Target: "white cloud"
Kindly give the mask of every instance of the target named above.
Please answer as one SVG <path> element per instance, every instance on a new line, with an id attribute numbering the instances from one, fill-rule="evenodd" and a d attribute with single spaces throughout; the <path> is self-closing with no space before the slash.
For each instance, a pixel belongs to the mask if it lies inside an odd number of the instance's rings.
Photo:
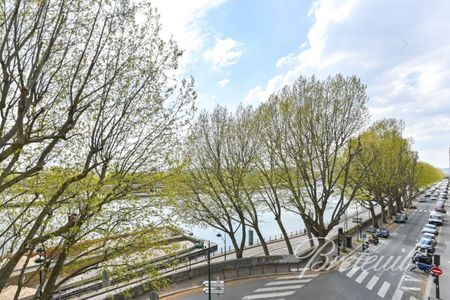
<path id="1" fill-rule="evenodd" d="M 225 39 L 217 39 L 214 47 L 210 49 L 206 50 L 203 56 L 205 60 L 209 61 L 212 64 L 213 68 L 218 69 L 235 64 L 240 56 L 242 55 L 241 45 L 236 41 L 231 38 L 227 38 Z"/>
<path id="2" fill-rule="evenodd" d="M 447 36 L 450 31 L 450 1 L 435 1 L 425 4 L 420 0 L 378 1 L 360 1 L 320 0 L 315 1 L 309 13 L 315 20 L 308 33 L 306 42 L 298 53 L 290 54 L 278 60 L 277 66 L 287 66 L 290 70 L 276 75 L 265 84 L 250 89 L 245 99 L 247 103 L 259 103 L 284 84 L 290 84 L 299 76 L 316 74 L 320 79 L 336 73 L 356 74 L 368 85 L 369 105 L 373 120 L 388 117 L 403 119 L 406 124 L 406 133 L 416 141 L 415 145 L 421 158 L 438 166 L 447 166 L 447 154 L 450 138 L 450 57 L 450 41 Z M 437 141 L 429 146 L 430 140 Z"/>
<path id="3" fill-rule="evenodd" d="M 182 63 L 186 65 L 194 63 L 197 58 L 199 53 L 204 46 L 206 40 L 209 34 L 207 25 L 202 20 L 209 11 L 223 4 L 227 0 L 193 0 L 189 1 L 179 0 L 152 0 L 151 3 L 157 8 L 160 15 L 161 22 L 163 29 L 163 34 L 167 37 L 173 36 L 178 43 L 180 47 L 184 52 L 182 59 Z"/>
<path id="4" fill-rule="evenodd" d="M 224 79 L 223 79 L 218 82 L 221 87 L 224 87 L 229 84 L 230 80 L 231 79 L 226 78 Z"/>
<path id="5" fill-rule="evenodd" d="M 265 88 L 258 86 L 250 90 L 244 100 L 244 104 L 247 104 L 256 105 L 266 100 L 273 92 L 278 90 L 280 89 L 285 85 L 283 76 L 278 75 L 269 80 Z"/>

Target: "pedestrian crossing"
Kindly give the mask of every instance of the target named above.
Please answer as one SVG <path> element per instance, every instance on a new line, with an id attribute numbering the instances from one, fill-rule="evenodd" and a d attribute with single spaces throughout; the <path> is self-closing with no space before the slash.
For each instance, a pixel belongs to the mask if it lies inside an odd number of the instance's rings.
<path id="1" fill-rule="evenodd" d="M 254 290 L 251 294 L 246 296 L 241 299 L 243 300 L 270 299 L 276 300 L 293 295 L 294 293 L 312 280 L 320 274 L 318 273 L 309 273 L 301 270 L 297 270 L 299 271 L 292 275 L 286 275 L 277 277 L 276 279 L 267 283 L 262 287 Z"/>
<path id="2" fill-rule="evenodd" d="M 363 286 L 367 289 L 374 292 L 380 297 L 395 300 L 413 300 L 418 299 L 421 288 L 417 285 L 423 282 L 424 278 L 422 274 L 409 274 L 407 267 L 402 275 L 402 277 L 398 286 L 393 286 L 390 282 L 380 279 L 380 274 L 376 275 L 366 270 L 364 270 L 357 266 L 350 268 L 337 270 L 348 278 Z"/>
<path id="3" fill-rule="evenodd" d="M 434 210 L 420 209 L 415 210 L 418 212 L 430 213 L 435 211 Z"/>

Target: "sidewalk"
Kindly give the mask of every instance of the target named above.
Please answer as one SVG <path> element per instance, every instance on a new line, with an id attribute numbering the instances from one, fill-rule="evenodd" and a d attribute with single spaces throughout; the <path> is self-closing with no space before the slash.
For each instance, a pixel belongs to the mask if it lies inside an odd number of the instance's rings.
<path id="1" fill-rule="evenodd" d="M 440 267 L 443 271 L 443 275 L 439 277 L 440 293 L 440 299 L 450 299 L 450 235 L 450 218 L 443 216 L 445 217 L 443 226 L 441 226 L 438 236 L 437 241 L 438 248 L 437 249 L 436 254 L 440 254 Z M 430 299 L 436 299 L 436 287 L 433 281 L 434 277 L 430 281 L 430 288 L 429 286 L 430 294 L 429 292 Z M 429 299 L 428 297 L 424 299 Z"/>

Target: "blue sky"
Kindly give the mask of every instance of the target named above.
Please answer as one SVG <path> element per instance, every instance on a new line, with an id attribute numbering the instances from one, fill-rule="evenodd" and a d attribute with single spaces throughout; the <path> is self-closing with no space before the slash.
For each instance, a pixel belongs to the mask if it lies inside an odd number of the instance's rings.
<path id="1" fill-rule="evenodd" d="M 450 1 L 442 0 L 431 1 L 413 0 L 317 0 L 311 1 L 273 0 L 153 0 L 160 13 L 164 32 L 168 36 L 172 35 L 185 52 L 182 62 L 182 74 L 194 76 L 199 96 L 197 106 L 201 109 L 211 109 L 219 103 L 232 109 L 240 103 L 257 105 L 284 85 L 292 83 L 298 76 L 314 74 L 320 78 L 338 73 L 358 75 L 367 84 L 372 122 L 385 117 L 402 119 L 406 122 L 405 135 L 414 139 L 414 150 L 418 150 L 420 159 L 441 167 L 447 167 L 450 140 Z"/>

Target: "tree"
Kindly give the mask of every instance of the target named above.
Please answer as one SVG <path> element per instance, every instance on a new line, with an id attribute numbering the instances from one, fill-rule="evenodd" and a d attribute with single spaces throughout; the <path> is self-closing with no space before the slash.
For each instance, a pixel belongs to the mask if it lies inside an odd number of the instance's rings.
<path id="1" fill-rule="evenodd" d="M 4 288 L 18 261 L 25 255 L 30 259 L 35 248 L 43 243 L 49 243 L 57 255 L 44 285 L 43 299 L 50 299 L 55 288 L 66 280 L 61 276 L 69 265 L 75 266 L 78 260 L 90 254 L 91 249 L 72 257 L 71 250 L 90 233 L 94 232 L 106 241 L 124 230 L 119 225 L 125 222 L 124 216 L 137 216 L 138 211 L 134 206 L 117 213 L 117 217 L 106 220 L 99 218 L 107 205 L 131 195 L 136 191 L 137 174 L 167 168 L 166 159 L 178 145 L 174 134 L 186 124 L 195 94 L 192 89 L 192 81 L 178 80 L 174 71 L 181 53 L 173 41 L 166 42 L 159 37 L 160 27 L 157 16 L 149 5 L 118 1 L 111 3 L 60 0 L 56 1 L 18 1 L 1 7 L 1 28 L 0 63 L 2 70 L 0 112 L 0 159 L 1 169 L 0 180 L 1 210 L 13 203 L 17 208 L 2 234 L 1 246 L 3 253 L 10 255 L 0 266 L 0 290 Z M 105 241 L 96 251 L 100 260 L 92 262 L 92 267 L 99 267 L 99 263 L 110 257 L 107 253 L 124 247 L 126 243 L 113 247 Z M 72 215 L 63 221 L 56 216 L 67 213 L 70 208 Z M 154 201 L 146 204 L 149 212 L 158 205 Z M 71 274 L 80 274 L 85 268 L 72 269 Z M 59 166 L 59 170 L 51 170 L 45 166 Z M 22 232 L 19 237 L 14 237 L 18 229 Z"/>
<path id="2" fill-rule="evenodd" d="M 289 254 L 295 254 L 286 229 L 282 221 L 282 214 L 287 203 L 285 185 L 283 181 L 281 173 L 283 169 L 279 167 L 280 164 L 279 157 L 283 150 L 286 142 L 286 136 L 282 116 L 276 103 L 273 99 L 269 99 L 268 103 L 264 103 L 259 106 L 255 116 L 257 140 L 259 141 L 258 152 L 255 161 L 255 168 L 260 187 L 259 193 L 268 208 L 273 215 L 282 233 Z"/>
<path id="3" fill-rule="evenodd" d="M 363 127 L 367 119 L 366 94 L 366 88 L 359 79 L 353 76 L 345 78 L 340 74 L 322 81 L 313 78 L 306 78 L 300 77 L 292 86 L 288 86 L 270 100 L 278 107 L 283 119 L 286 138 L 278 154 L 280 173 L 286 187 L 291 193 L 290 205 L 296 209 L 302 218 L 307 229 L 322 243 L 327 235 L 337 224 L 355 196 L 362 182 L 363 175 L 351 178 L 350 168 L 356 156 L 360 150 L 360 144 L 348 144 L 356 136 Z M 325 211 L 330 207 L 330 200 L 333 196 L 337 200 L 329 220 L 324 219 Z M 352 189 L 349 193 L 349 182 L 353 183 Z"/>
<path id="4" fill-rule="evenodd" d="M 435 167 L 430 164 L 423 162 L 418 162 L 417 165 L 418 173 L 416 183 L 417 188 L 422 188 L 430 186 L 430 185 L 443 179 L 444 175 L 443 171 Z"/>
<path id="5" fill-rule="evenodd" d="M 235 114 L 230 113 L 224 108 L 219 106 L 211 114 L 204 112 L 200 115 L 197 122 L 194 126 L 188 150 L 188 154 L 190 162 L 187 167 L 187 185 L 191 190 L 193 197 L 188 197 L 185 202 L 194 218 L 199 222 L 211 226 L 228 234 L 235 249 L 237 258 L 241 258 L 245 245 L 247 224 L 253 225 L 268 256 L 268 250 L 258 226 L 258 203 L 254 202 L 255 186 L 249 182 L 256 150 L 255 135 L 251 125 L 252 109 L 239 107 Z M 240 228 L 241 238 L 239 242 L 236 233 Z"/>
<path id="6" fill-rule="evenodd" d="M 386 212 L 387 207 L 390 215 L 394 214 L 394 209 L 393 205 L 395 202 L 397 211 L 401 210 L 403 205 L 403 201 L 408 205 L 410 197 L 408 192 L 414 184 L 416 176 L 416 170 L 417 154 L 411 150 L 411 140 L 403 138 L 402 133 L 404 126 L 403 122 L 395 119 L 385 119 L 375 123 L 364 133 L 360 137 L 363 150 L 358 157 L 356 166 L 367 166 L 366 171 L 367 175 L 364 180 L 362 192 L 363 196 L 366 200 L 364 205 L 370 209 L 374 224 L 378 226 L 376 219 L 373 203 L 374 201 L 380 205 L 382 222 L 387 223 Z M 353 172 L 361 172 L 358 168 L 354 168 Z"/>

